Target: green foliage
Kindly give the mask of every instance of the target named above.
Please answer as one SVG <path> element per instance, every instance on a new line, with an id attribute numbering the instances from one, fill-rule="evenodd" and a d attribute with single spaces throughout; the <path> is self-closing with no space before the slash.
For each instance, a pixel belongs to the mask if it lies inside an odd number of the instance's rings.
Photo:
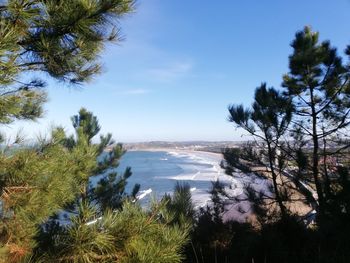
<path id="1" fill-rule="evenodd" d="M 164 214 L 164 210 L 160 205 L 149 214 L 146 214 L 139 208 L 129 205 L 122 210 L 120 220 L 122 220 L 124 215 L 128 217 L 126 228 L 122 228 L 123 223 L 115 224 L 117 229 L 113 230 L 120 233 L 122 229 L 126 229 L 126 232 L 130 239 L 130 242 L 125 242 L 129 245 L 124 250 L 130 257 L 121 262 L 168 262 L 181 262 L 182 258 L 181 252 L 184 245 L 186 244 L 188 232 L 182 228 L 176 225 L 170 226 L 166 226 L 171 222 L 167 221 L 161 224 L 157 221 L 157 216 L 162 210 Z"/>
<path id="2" fill-rule="evenodd" d="M 84 82 L 100 70 L 100 65 L 96 60 L 104 45 L 107 41 L 119 40 L 118 19 L 133 10 L 133 0 L 84 0 L 62 1 L 53 0 L 47 1 L 23 1 L 9 0 L 0 9 L 1 26 L 0 35 L 0 59 L 2 70 L 1 84 L 6 85 L 12 84 L 23 71 L 29 70 L 34 71 L 38 70 L 46 72 L 55 78 L 76 83 Z"/>
<path id="3" fill-rule="evenodd" d="M 325 218 L 332 198 L 332 191 L 341 186 L 332 178 L 337 178 L 337 165 L 334 160 L 343 160 L 349 148 L 349 142 L 347 130 L 350 123 L 349 66 L 344 64 L 336 49 L 331 46 L 329 41 L 319 42 L 319 34 L 308 27 L 301 31 L 297 32 L 292 43 L 293 52 L 289 57 L 289 73 L 283 76 L 283 92 L 267 87 L 264 83 L 256 89 L 253 106 L 247 110 L 241 105 L 233 105 L 229 107 L 229 120 L 245 130 L 256 139 L 252 150 L 246 148 L 237 153 L 226 151 L 224 166 L 227 172 L 232 174 L 234 167 L 248 172 L 247 164 L 265 166 L 271 172 L 276 198 L 283 212 L 283 199 L 288 199 L 288 188 L 292 189 L 294 185 L 316 211 L 318 218 Z M 283 186 L 283 182 L 287 178 L 292 181 L 293 185 Z M 316 195 L 313 194 L 312 186 L 316 187 Z M 282 173 L 285 178 L 280 177 Z"/>
<path id="4" fill-rule="evenodd" d="M 41 231 L 37 236 L 38 245 L 35 251 L 35 259 L 40 258 L 43 254 L 46 261 L 74 262 L 162 262 L 181 262 L 181 250 L 187 240 L 188 226 L 174 224 L 174 215 L 166 209 L 165 203 L 156 204 L 150 212 L 145 212 L 136 202 L 135 197 L 140 186 L 136 185 L 130 196 L 125 191 L 127 180 L 131 175 L 131 169 L 127 168 L 123 174 L 119 175 L 115 170 L 121 156 L 125 152 L 120 144 L 114 145 L 110 135 L 102 137 L 100 144 L 92 143 L 93 137 L 97 135 L 100 126 L 96 117 L 89 111 L 81 109 L 78 115 L 71 119 L 76 131 L 76 135 L 67 137 L 62 129 L 56 131 L 62 135 L 59 141 L 62 146 L 70 145 L 66 149 L 78 159 L 76 165 L 78 172 L 76 176 L 79 190 L 74 199 L 64 210 L 70 217 L 68 225 L 61 225 L 56 216 L 52 217 L 41 227 Z M 104 175 L 96 185 L 90 185 L 89 180 L 102 173 Z M 111 149 L 106 151 L 106 146 Z"/>
<path id="5" fill-rule="evenodd" d="M 345 64 L 329 41 L 320 42 L 318 33 L 313 31 L 308 26 L 301 31 L 297 32 L 291 44 L 293 51 L 289 58 L 289 72 L 283 76 L 282 92 L 272 89 L 267 89 L 264 84 L 256 90 L 254 103 L 251 108 L 246 109 L 241 105 L 229 107 L 230 116 L 229 120 L 255 137 L 254 143 L 239 149 L 225 149 L 223 153 L 225 160 L 222 164 L 228 174 L 233 174 L 237 169 L 249 174 L 258 167 L 266 166 L 272 175 L 275 197 L 282 211 L 285 204 L 287 210 L 292 210 L 290 204 L 295 204 L 297 213 L 299 201 L 308 204 L 311 211 L 305 215 L 289 213 L 279 218 L 279 213 L 266 214 L 265 205 L 266 195 L 257 193 L 251 185 L 246 188 L 246 198 L 252 202 L 254 215 L 260 224 L 253 224 L 247 229 L 243 223 L 217 221 L 217 212 L 213 208 L 221 204 L 220 196 L 213 196 L 214 206 L 204 210 L 196 222 L 193 238 L 197 253 L 191 253 L 188 262 L 199 262 L 198 252 L 202 254 L 202 262 L 297 262 L 347 262 L 349 258 L 349 192 L 349 139 L 348 128 L 350 124 L 349 65 Z M 350 56 L 349 46 L 345 53 Z M 219 248 L 218 244 L 226 244 Z M 217 230 L 211 232 L 212 227 Z"/>
<path id="6" fill-rule="evenodd" d="M 167 214 L 170 214 L 173 218 L 171 222 L 172 224 L 176 224 L 185 228 L 192 226 L 194 217 L 195 215 L 194 206 L 192 202 L 192 197 L 189 184 L 183 184 L 178 182 L 175 186 L 173 195 L 164 195 L 163 200 L 166 204 L 166 210 Z"/>
<path id="7" fill-rule="evenodd" d="M 82 129 L 82 132 L 86 135 L 88 140 L 90 141 L 100 130 L 100 125 L 98 124 L 97 117 L 92 115 L 92 113 L 87 111 L 84 107 L 79 111 L 79 115 L 75 115 L 71 118 L 73 126 L 76 130 L 81 129 Z"/>
<path id="8" fill-rule="evenodd" d="M 60 229 L 60 232 L 56 233 L 56 239 L 54 239 L 54 247 L 51 252 L 54 255 L 48 255 L 47 261 L 76 262 L 102 262 L 107 260 L 105 259 L 116 259 L 116 250 L 114 244 L 114 238 L 112 234 L 106 231 L 100 231 L 103 226 L 99 220 L 94 224 L 88 224 L 89 220 L 93 219 L 96 213 L 93 208 L 88 206 L 86 203 L 82 203 L 78 210 L 78 215 L 71 218 L 71 223 L 68 227 Z"/>
<path id="9" fill-rule="evenodd" d="M 8 124 L 12 122 L 17 119 L 26 119 L 33 120 L 42 115 L 42 109 L 41 105 L 46 101 L 46 96 L 44 92 L 40 91 L 21 90 L 14 93 L 6 95 L 2 95 L 0 98 L 0 124 Z"/>
<path id="10" fill-rule="evenodd" d="M 99 206 L 101 211 L 108 209 L 116 209 L 120 207 L 124 199 L 128 197 L 125 192 L 125 188 L 127 183 L 127 180 L 132 174 L 129 166 L 121 176 L 115 170 L 119 164 L 119 160 L 125 152 L 121 144 L 114 144 L 111 134 L 103 135 L 100 136 L 100 143 L 92 143 L 92 139 L 98 134 L 100 127 L 97 117 L 82 107 L 79 113 L 71 118 L 73 126 L 76 132 L 74 136 L 65 137 L 62 144 L 68 147 L 72 153 L 87 155 L 91 156 L 90 165 L 84 160 L 77 162 L 81 164 L 80 171 L 81 197 L 84 201 L 88 200 L 95 203 Z M 96 186 L 89 186 L 89 179 L 102 174 L 105 175 L 98 182 Z M 133 191 L 134 199 L 137 192 L 137 188 L 141 187 L 137 185 Z"/>
<path id="11" fill-rule="evenodd" d="M 130 196 L 125 193 L 125 187 L 131 172 L 129 167 L 122 176 L 114 172 L 124 151 L 121 144 L 114 144 L 111 134 L 100 135 L 100 143 L 93 143 L 91 139 L 98 134 L 100 127 L 96 117 L 85 109 L 81 109 L 78 115 L 71 117 L 76 134 L 67 136 L 62 128 L 54 128 L 50 140 L 42 140 L 33 147 L 26 145 L 20 145 L 15 149 L 5 148 L 0 155 L 0 262 L 181 262 L 181 248 L 186 240 L 187 234 L 186 229 L 173 225 L 166 221 L 160 222 L 158 218 L 159 211 L 145 212 L 136 204 L 122 204 L 129 199 L 134 200 L 140 186 L 136 184 Z M 29 80 L 23 73 L 44 72 L 55 79 L 73 84 L 85 83 L 102 70 L 97 58 L 107 42 L 120 41 L 119 18 L 133 10 L 134 0 L 50 0 L 46 1 L 32 0 L 11 0 L 0 3 L 0 123 L 7 124 L 19 119 L 34 120 L 42 115 L 42 106 L 46 99 L 46 93 L 38 88 L 44 87 L 45 83 L 40 79 Z M 95 186 L 89 186 L 90 178 L 102 174 L 106 176 Z M 68 217 L 68 225 L 61 225 L 59 218 L 65 212 Z"/>
<path id="12" fill-rule="evenodd" d="M 127 180 L 131 175 L 130 167 L 121 175 L 112 170 L 118 166 L 118 161 L 125 151 L 120 144 L 114 145 L 111 136 L 102 136 L 101 144 L 91 143 L 97 129 L 84 129 L 84 127 L 99 127 L 98 120 L 92 113 L 82 109 L 75 119 L 88 121 L 73 122 L 76 132 L 74 136 L 67 136 L 62 128 L 54 129 L 50 140 L 43 140 L 33 148 L 24 147 L 17 150 L 12 154 L 3 153 L 0 160 L 2 203 L 0 230 L 1 234 L 1 241 L 0 259 L 12 262 L 115 262 L 182 262 L 182 249 L 187 241 L 189 226 L 188 222 L 180 224 L 176 220 L 183 217 L 173 211 L 181 199 L 177 194 L 172 203 L 172 212 L 166 203 L 156 204 L 150 212 L 144 211 L 134 200 L 140 186 L 136 184 L 131 196 L 125 192 Z M 179 187 L 180 195 L 185 194 L 187 204 L 191 205 L 189 189 Z M 90 179 L 103 172 L 105 176 L 94 186 L 89 184 Z M 61 219 L 64 214 L 68 216 L 68 222 L 63 225 Z M 193 212 L 190 205 L 186 218 L 192 218 Z M 100 150 L 106 146 L 112 149 L 107 152 Z"/>
<path id="13" fill-rule="evenodd" d="M 15 153 L 10 155 L 5 152 L 0 158 L 1 176 L 0 184 L 2 209 L 0 212 L 1 218 L 0 226 L 1 232 L 1 236 L 0 243 L 10 255 L 9 261 L 13 258 L 20 257 L 30 252 L 34 245 L 33 238 L 37 231 L 37 226 L 47 220 L 49 216 L 63 208 L 66 203 L 72 201 L 75 197 L 78 187 L 76 179 L 77 170 L 76 163 L 76 156 L 68 152 L 57 141 L 57 137 L 53 136 L 51 140 L 43 142 L 32 148 L 18 149 Z"/>
<path id="14" fill-rule="evenodd" d="M 253 252 L 252 245 L 257 235 L 253 230 L 253 227 L 248 223 L 242 223 L 231 221 L 224 221 L 222 216 L 224 211 L 224 201 L 220 197 L 220 193 L 223 187 L 221 183 L 217 181 L 212 183 L 211 196 L 211 201 L 209 205 L 200 209 L 195 218 L 191 234 L 191 246 L 187 246 L 186 253 L 186 258 L 184 262 L 240 262 L 251 262 Z"/>
<path id="15" fill-rule="evenodd" d="M 117 211 L 107 211 L 101 218 L 95 219 L 96 211 L 91 207 L 84 204 L 79 208 L 79 214 L 72 218 L 72 224 L 60 230 L 56 235 L 49 253 L 43 257 L 48 261 L 73 262 L 133 262 L 181 262 L 182 256 L 181 257 L 182 248 L 187 241 L 187 231 L 175 225 L 171 226 L 168 222 L 160 222 L 157 217 L 161 212 L 161 206 L 159 206 L 151 212 L 146 212 L 139 206 L 128 202 L 124 204 L 122 209 Z"/>
<path id="16" fill-rule="evenodd" d="M 273 88 L 267 88 L 266 83 L 264 83 L 256 89 L 254 98 L 255 100 L 252 106 L 252 109 L 244 109 L 242 105 L 231 105 L 229 108 L 229 121 L 235 123 L 239 127 L 244 129 L 254 136 L 257 136 L 259 139 L 266 140 L 278 139 L 286 130 L 291 120 L 293 109 L 293 107 L 290 100 Z"/>
<path id="17" fill-rule="evenodd" d="M 294 127 L 290 128 L 293 134 L 299 134 L 299 140 L 309 140 L 312 144 L 312 151 L 310 165 L 302 156 L 306 150 L 299 147 L 293 150 L 296 154 L 295 158 L 299 166 L 303 166 L 303 170 L 308 170 L 312 175 L 312 180 L 316 187 L 319 205 L 317 208 L 319 217 L 324 217 L 326 213 L 327 199 L 331 198 L 330 193 L 331 184 L 330 175 L 335 168 L 328 169 L 326 164 L 329 159 L 342 154 L 342 150 L 349 147 L 348 141 L 347 128 L 350 123 L 350 113 L 349 108 L 350 104 L 349 89 L 349 67 L 343 64 L 341 57 L 337 53 L 336 48 L 332 47 L 329 41 L 319 42 L 319 34 L 312 31 L 310 27 L 305 27 L 304 30 L 297 32 L 291 45 L 293 49 L 293 53 L 289 56 L 289 73 L 284 75 L 282 84 L 285 89 L 285 93 L 293 102 L 295 106 L 295 111 L 293 119 Z M 324 163 L 323 167 L 320 166 L 321 158 Z"/>
<path id="18" fill-rule="evenodd" d="M 227 149 L 223 152 L 226 162 L 223 166 L 228 173 L 232 175 L 235 167 L 248 173 L 249 169 L 241 160 L 248 162 L 252 165 L 261 165 L 270 171 L 272 176 L 274 199 L 278 203 L 282 216 L 286 216 L 287 212 L 283 202 L 288 198 L 281 193 L 286 193 L 286 188 L 277 182 L 281 177 L 281 170 L 284 168 L 285 164 L 281 154 L 278 154 L 278 149 L 281 137 L 285 134 L 291 121 L 294 108 L 291 100 L 273 88 L 268 88 L 265 83 L 256 89 L 253 103 L 251 109 L 244 109 L 242 105 L 233 105 L 229 106 L 229 121 L 234 123 L 239 127 L 245 130 L 256 139 L 259 140 L 252 146 L 256 149 L 246 148 L 245 151 L 231 151 Z M 247 196 L 255 197 L 251 201 L 256 204 L 256 196 L 262 196 L 267 197 L 264 193 L 258 192 L 254 194 L 254 189 L 248 186 L 246 190 Z M 255 153 L 260 150 L 259 154 Z"/>
<path id="19" fill-rule="evenodd" d="M 46 85 L 42 79 L 34 77 L 35 72 L 44 72 L 58 80 L 75 84 L 83 83 L 87 81 L 99 72 L 101 67 L 98 60 L 98 55 L 103 49 L 106 42 L 115 41 L 120 39 L 118 24 L 119 19 L 125 14 L 132 12 L 134 0 L 78 0 L 60 1 L 54 0 L 50 1 L 28 0 L 21 1 L 15 0 L 1 1 L 0 10 L 0 123 L 8 124 L 18 119 L 24 119 L 33 120 L 43 115 L 42 105 L 46 102 L 46 94 L 41 88 Z M 26 71 L 33 79 L 29 80 L 28 75 L 23 75 Z"/>
<path id="20" fill-rule="evenodd" d="M 125 188 L 127 183 L 127 179 L 132 175 L 131 169 L 129 166 L 121 176 L 116 173 L 108 173 L 107 177 L 103 178 L 99 181 L 97 186 L 93 190 L 93 198 L 100 206 L 102 211 L 109 209 L 113 210 L 121 208 L 122 203 L 125 199 L 130 198 L 133 200 L 136 200 L 136 195 L 140 189 L 140 185 L 138 184 L 135 185 L 130 196 L 125 193 Z"/>

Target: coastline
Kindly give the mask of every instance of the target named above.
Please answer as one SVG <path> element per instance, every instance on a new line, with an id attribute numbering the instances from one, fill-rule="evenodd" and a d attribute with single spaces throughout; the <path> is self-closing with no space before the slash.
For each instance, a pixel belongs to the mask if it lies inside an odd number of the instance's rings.
<path id="1" fill-rule="evenodd" d="M 213 166 L 212 171 L 200 171 L 190 176 L 186 175 L 181 175 L 170 178 L 175 181 L 180 180 L 198 182 L 203 180 L 209 183 L 208 184 L 206 189 L 191 188 L 192 196 L 192 200 L 197 210 L 198 209 L 211 204 L 210 192 L 211 183 L 218 180 L 225 185 L 226 191 L 235 197 L 241 196 L 244 192 L 243 190 L 244 184 L 249 181 L 255 184 L 255 179 L 237 172 L 237 178 L 226 174 L 224 170 L 220 165 L 223 158 L 222 154 L 218 153 L 189 149 L 167 148 L 136 148 L 128 150 L 130 152 L 136 152 L 140 151 L 149 152 L 164 152 L 175 156 L 191 158 L 196 162 L 209 164 Z M 223 214 L 224 221 L 233 219 L 239 221 L 244 222 L 250 215 L 247 202 L 244 202 L 233 204 L 227 200 L 226 206 L 226 210 Z M 243 207 L 247 212 L 244 213 L 240 212 Z M 258 185 L 265 185 L 259 182 Z"/>
<path id="2" fill-rule="evenodd" d="M 191 149 L 175 148 L 167 147 L 151 148 L 144 147 L 146 148 L 135 148 L 126 150 L 130 152 L 164 152 L 173 156 L 184 157 L 192 159 L 196 162 L 210 164 L 213 168 L 212 172 L 197 171 L 196 173 L 189 175 L 188 174 L 170 177 L 170 179 L 177 181 L 177 180 L 192 181 L 204 180 L 210 182 L 214 182 L 218 180 L 225 185 L 226 192 L 234 198 L 239 198 L 243 201 L 237 202 L 227 199 L 225 202 L 225 206 L 226 210 L 223 214 L 224 221 L 232 220 L 232 219 L 243 222 L 247 220 L 250 220 L 252 215 L 249 201 L 246 201 L 246 194 L 243 188 L 247 185 L 251 185 L 258 192 L 262 191 L 266 194 L 270 195 L 271 180 L 268 178 L 260 178 L 253 174 L 245 174 L 239 171 L 236 171 L 233 176 L 227 175 L 220 164 L 223 159 L 223 155 L 219 153 L 197 150 Z M 208 184 L 207 189 L 193 189 L 192 194 L 193 201 L 197 208 L 212 204 L 209 193 L 210 188 L 210 184 Z M 307 209 L 301 209 L 300 204 L 293 209 L 304 214 L 308 212 Z"/>
<path id="3" fill-rule="evenodd" d="M 221 160 L 223 159 L 222 154 L 208 151 L 197 150 L 191 149 L 185 149 L 173 148 L 169 148 L 163 147 L 165 148 L 137 148 L 127 149 L 127 152 L 141 151 L 156 152 L 175 152 L 181 154 L 181 153 L 186 154 L 196 154 L 201 155 L 199 154 L 204 154 L 208 156 L 212 156 L 213 158 L 217 158 Z"/>
<path id="4" fill-rule="evenodd" d="M 205 151 L 201 151 L 190 149 L 167 148 L 165 148 L 165 147 L 163 148 L 137 148 L 128 150 L 126 151 L 135 152 L 139 151 L 152 152 L 166 152 L 167 154 L 184 156 L 189 157 L 200 159 L 200 161 L 203 161 L 213 166 L 213 168 L 217 171 L 215 177 L 215 181 L 219 179 L 220 175 L 223 176 L 227 177 L 224 170 L 221 166 L 220 164 L 223 159 L 223 158 L 222 154 L 218 153 L 211 152 Z"/>

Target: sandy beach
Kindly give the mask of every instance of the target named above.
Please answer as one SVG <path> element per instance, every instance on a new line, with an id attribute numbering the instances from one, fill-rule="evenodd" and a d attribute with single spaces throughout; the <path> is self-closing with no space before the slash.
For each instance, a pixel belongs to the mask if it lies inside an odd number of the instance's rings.
<path id="1" fill-rule="evenodd" d="M 192 172 L 186 173 L 182 173 L 178 175 L 166 178 L 175 181 L 185 181 L 194 185 L 191 189 L 193 202 L 197 209 L 205 206 L 211 203 L 210 195 L 208 192 L 211 187 L 211 182 L 214 182 L 218 180 L 225 185 L 225 189 L 231 198 L 237 198 L 243 201 L 237 202 L 226 199 L 226 210 L 223 216 L 224 220 L 228 220 L 232 219 L 241 221 L 245 221 L 246 219 L 251 217 L 251 211 L 249 202 L 243 199 L 246 199 L 244 188 L 248 185 L 257 191 L 261 191 L 268 195 L 272 196 L 270 190 L 271 184 L 271 180 L 267 178 L 259 177 L 254 174 L 244 174 L 239 171 L 235 172 L 232 176 L 227 175 L 220 165 L 223 158 L 222 154 L 188 149 L 164 148 L 143 148 L 128 150 L 131 152 L 136 152 L 140 151 L 149 152 L 164 152 L 172 156 L 179 158 L 185 158 L 194 162 L 190 165 L 196 164 L 200 165 L 205 164 L 210 165 L 211 168 L 207 169 L 201 169 L 200 167 L 196 167 Z M 293 212 L 304 215 L 310 212 L 311 208 L 300 201 L 287 204 Z M 142 191 L 142 198 L 158 190 L 156 186 L 155 189 L 147 189 Z M 297 198 L 301 195 L 294 191 L 293 196 Z M 201 182 L 207 182 L 204 184 L 200 184 L 200 187 L 197 185 Z"/>

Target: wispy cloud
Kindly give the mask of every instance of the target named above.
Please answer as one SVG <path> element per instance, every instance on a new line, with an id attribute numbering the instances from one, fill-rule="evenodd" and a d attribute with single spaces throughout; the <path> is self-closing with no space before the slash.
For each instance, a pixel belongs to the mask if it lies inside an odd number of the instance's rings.
<path id="1" fill-rule="evenodd" d="M 154 80 L 163 81 L 172 81 L 180 77 L 182 77 L 190 73 L 193 67 L 193 63 L 189 62 L 177 62 L 170 65 L 163 67 L 149 69 L 147 72 Z"/>
<path id="2" fill-rule="evenodd" d="M 126 90 L 123 92 L 122 93 L 126 95 L 140 95 L 147 94 L 151 92 L 151 90 L 145 89 L 129 89 L 131 90 Z"/>
<path id="3" fill-rule="evenodd" d="M 121 85 L 117 83 L 105 82 L 104 84 L 103 82 L 104 88 L 108 90 L 108 94 L 116 95 L 120 96 L 121 95 L 131 95 L 129 96 L 136 95 L 143 95 L 151 93 L 153 93 L 154 90 L 153 89 L 149 89 L 146 85 L 146 87 L 135 85 L 136 86 Z"/>

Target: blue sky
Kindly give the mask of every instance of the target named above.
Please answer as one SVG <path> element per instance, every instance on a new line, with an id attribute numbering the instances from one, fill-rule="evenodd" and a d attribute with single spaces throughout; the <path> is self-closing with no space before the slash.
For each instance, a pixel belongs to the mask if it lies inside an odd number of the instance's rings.
<path id="1" fill-rule="evenodd" d="M 20 128 L 32 135 L 46 133 L 52 125 L 62 125 L 71 131 L 70 118 L 82 106 L 94 112 L 98 117 L 103 128 L 102 132 L 112 132 L 117 141 L 128 142 L 158 140 L 242 140 L 241 132 L 227 122 L 227 106 L 231 103 L 242 103 L 249 106 L 256 86 L 265 81 L 270 85 L 279 87 L 282 75 L 288 71 L 288 56 L 291 52 L 290 44 L 296 31 L 307 25 L 320 32 L 321 40 L 327 39 L 342 52 L 350 41 L 350 29 L 349 22 L 350 0 L 296 0 L 292 1 L 282 0 L 223 0 L 219 1 L 197 0 L 138 0 L 136 12 L 126 17 L 120 22 L 125 40 L 118 45 L 108 45 L 101 57 L 104 67 L 104 73 L 98 76 L 90 83 L 79 88 L 66 87 L 59 83 L 50 80 L 48 89 L 50 101 L 45 105 L 45 117 L 34 123 L 19 122 L 8 127 L 8 132 L 13 133 Z"/>

